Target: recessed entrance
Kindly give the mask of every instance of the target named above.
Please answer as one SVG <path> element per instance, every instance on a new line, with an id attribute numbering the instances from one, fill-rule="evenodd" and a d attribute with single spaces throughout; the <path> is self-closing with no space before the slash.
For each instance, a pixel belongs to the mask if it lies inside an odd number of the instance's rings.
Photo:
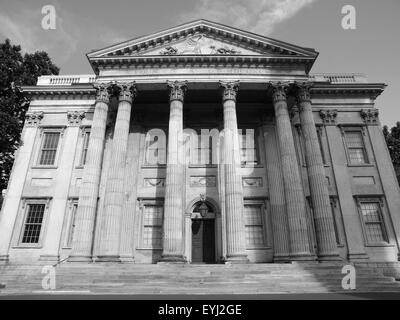
<path id="1" fill-rule="evenodd" d="M 216 263 L 216 259 L 215 222 L 215 213 L 213 208 L 204 198 L 194 205 L 191 215 L 191 232 L 192 236 L 191 247 L 192 247 L 191 258 L 192 263 Z"/>
<path id="2" fill-rule="evenodd" d="M 192 263 L 215 263 L 215 219 L 192 219 Z"/>

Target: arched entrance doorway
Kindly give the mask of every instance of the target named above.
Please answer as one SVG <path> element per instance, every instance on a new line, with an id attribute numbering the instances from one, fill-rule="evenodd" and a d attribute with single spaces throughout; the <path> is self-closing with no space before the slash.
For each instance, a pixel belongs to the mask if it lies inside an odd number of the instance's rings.
<path id="1" fill-rule="evenodd" d="M 192 246 L 191 251 L 192 263 L 216 263 L 216 233 L 215 214 L 213 206 L 205 200 L 203 200 L 196 203 L 191 214 L 191 240 Z"/>

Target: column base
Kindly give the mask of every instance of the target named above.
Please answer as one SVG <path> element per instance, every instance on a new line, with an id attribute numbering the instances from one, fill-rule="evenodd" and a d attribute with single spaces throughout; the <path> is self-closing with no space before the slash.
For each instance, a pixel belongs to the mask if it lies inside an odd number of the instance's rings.
<path id="1" fill-rule="evenodd" d="M 135 261 L 134 262 L 134 257 L 129 255 L 121 255 L 120 257 L 120 261 L 123 263 L 134 263 Z"/>
<path id="2" fill-rule="evenodd" d="M 182 255 L 162 255 L 161 259 L 156 263 L 179 263 L 185 263 L 187 262 L 184 256 Z"/>
<path id="3" fill-rule="evenodd" d="M 249 263 L 249 261 L 247 257 L 248 256 L 244 254 L 242 255 L 228 255 L 225 260 L 225 264 L 244 264 Z"/>
<path id="4" fill-rule="evenodd" d="M 107 255 L 105 256 L 97 256 L 95 262 L 106 262 L 121 263 L 121 260 L 119 255 Z"/>
<path id="5" fill-rule="evenodd" d="M 333 253 L 335 254 L 318 254 L 318 256 L 317 260 L 322 262 L 327 261 L 334 261 L 338 262 L 339 261 L 343 261 L 343 260 L 338 253 Z"/>
<path id="6" fill-rule="evenodd" d="M 67 260 L 69 262 L 79 262 L 92 263 L 93 261 L 93 260 L 92 256 L 69 256 Z"/>
<path id="7" fill-rule="evenodd" d="M 293 261 L 316 261 L 317 259 L 318 258 L 314 255 L 309 253 L 301 253 L 297 254 L 291 254 L 290 256 L 290 260 Z"/>
<path id="8" fill-rule="evenodd" d="M 291 262 L 290 257 L 289 255 L 277 255 L 273 257 L 273 262 L 276 263 L 289 263 Z"/>
<path id="9" fill-rule="evenodd" d="M 349 256 L 348 257 L 349 261 L 353 261 L 355 262 L 360 261 L 364 261 L 369 259 L 368 255 L 365 253 L 351 253 L 347 255 Z"/>

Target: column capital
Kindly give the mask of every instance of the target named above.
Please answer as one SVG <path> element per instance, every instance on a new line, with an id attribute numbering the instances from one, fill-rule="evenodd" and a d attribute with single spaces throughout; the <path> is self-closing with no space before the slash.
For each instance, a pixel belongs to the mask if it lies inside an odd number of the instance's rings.
<path id="1" fill-rule="evenodd" d="M 67 114 L 68 125 L 71 126 L 79 126 L 84 118 L 85 118 L 85 112 L 81 111 L 68 111 Z"/>
<path id="2" fill-rule="evenodd" d="M 117 90 L 119 98 L 119 101 L 127 101 L 131 103 L 134 98 L 136 97 L 137 93 L 136 86 L 134 81 L 130 81 L 126 82 L 116 82 L 115 85 L 115 89 Z"/>
<path id="3" fill-rule="evenodd" d="M 287 97 L 287 93 L 289 89 L 291 84 L 288 82 L 269 82 L 267 87 L 272 89 L 272 95 L 274 104 L 275 103 L 281 101 L 286 101 Z"/>
<path id="4" fill-rule="evenodd" d="M 222 97 L 223 101 L 229 100 L 233 100 L 236 101 L 237 93 L 239 86 L 239 81 L 229 81 L 231 82 L 220 81 L 219 83 L 223 90 Z"/>
<path id="5" fill-rule="evenodd" d="M 44 112 L 40 111 L 41 112 L 27 112 L 25 115 L 25 126 L 37 126 L 43 118 L 44 116 Z"/>
<path id="6" fill-rule="evenodd" d="M 96 97 L 96 102 L 103 102 L 107 104 L 109 103 L 110 94 L 110 90 L 112 85 L 111 83 L 94 83 L 93 86 L 96 90 L 97 88 Z"/>
<path id="7" fill-rule="evenodd" d="M 170 102 L 176 100 L 183 102 L 184 100 L 184 96 L 187 89 L 187 81 L 167 81 L 167 85 L 170 91 Z"/>
<path id="8" fill-rule="evenodd" d="M 310 90 L 313 86 L 313 83 L 311 82 L 295 82 L 294 86 L 296 93 L 296 97 L 297 101 L 299 104 L 305 102 L 311 102 L 311 94 Z M 303 111 L 301 107 L 300 110 L 301 113 Z"/>

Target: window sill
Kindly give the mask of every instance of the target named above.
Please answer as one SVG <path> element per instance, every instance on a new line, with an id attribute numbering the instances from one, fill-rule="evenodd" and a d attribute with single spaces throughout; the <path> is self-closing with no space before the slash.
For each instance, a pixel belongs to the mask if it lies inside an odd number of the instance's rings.
<path id="1" fill-rule="evenodd" d="M 51 165 L 45 166 L 47 165 L 35 165 L 37 166 L 32 166 L 31 169 L 58 169 L 58 166 Z"/>
<path id="2" fill-rule="evenodd" d="M 373 164 L 367 164 L 369 163 L 363 164 L 349 164 L 348 162 L 347 166 L 350 167 L 375 167 L 375 165 Z"/>
<path id="3" fill-rule="evenodd" d="M 366 247 L 395 247 L 396 245 L 384 242 L 383 243 L 379 243 L 365 244 Z"/>
<path id="4" fill-rule="evenodd" d="M 249 164 L 241 164 L 241 168 L 262 168 L 265 166 L 261 164 L 253 164 L 255 165 Z"/>
<path id="5" fill-rule="evenodd" d="M 203 164 L 205 165 L 198 164 L 200 165 L 193 164 L 189 164 L 189 168 L 217 168 L 217 165 L 213 164 Z"/>
<path id="6" fill-rule="evenodd" d="M 247 250 L 269 250 L 273 248 L 270 246 L 261 246 L 259 247 L 249 247 L 245 249 Z"/>
<path id="7" fill-rule="evenodd" d="M 28 245 L 24 244 L 22 245 L 17 245 L 12 247 L 12 249 L 41 249 L 44 247 L 41 244 L 37 245 Z"/>
<path id="8" fill-rule="evenodd" d="M 75 169 L 84 169 L 84 166 L 82 165 L 77 165 L 79 166 L 75 166 Z"/>
<path id="9" fill-rule="evenodd" d="M 144 247 L 138 247 L 140 248 L 136 248 L 136 250 L 142 250 L 140 251 L 149 250 L 154 250 L 161 251 L 162 249 L 163 248 L 158 248 Z"/>
<path id="10" fill-rule="evenodd" d="M 161 168 L 165 168 L 168 166 L 165 164 L 161 164 L 163 165 L 142 165 L 141 168 L 146 169 L 154 169 Z"/>

